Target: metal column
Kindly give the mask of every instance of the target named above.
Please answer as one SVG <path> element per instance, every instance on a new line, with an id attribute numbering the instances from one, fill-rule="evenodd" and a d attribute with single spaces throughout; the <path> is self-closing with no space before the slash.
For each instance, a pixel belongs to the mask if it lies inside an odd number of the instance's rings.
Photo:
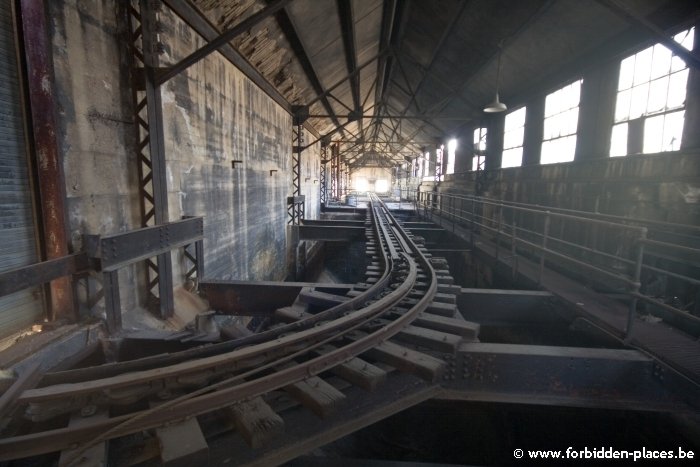
<path id="1" fill-rule="evenodd" d="M 161 93 L 156 77 L 159 64 L 158 56 L 162 51 L 162 45 L 158 40 L 158 11 L 163 4 L 147 0 L 131 0 L 128 5 L 132 79 L 132 89 L 138 146 L 137 151 L 142 227 L 164 224 L 168 220 L 167 182 L 166 178 Z M 146 260 L 146 283 L 149 296 L 158 307 L 160 318 L 171 317 L 174 311 L 172 269 L 172 262 L 170 251 Z"/>
<path id="2" fill-rule="evenodd" d="M 321 208 L 325 207 L 327 200 L 327 163 L 329 162 L 328 155 L 328 141 L 321 141 L 321 151 L 320 182 L 320 198 Z"/>
<path id="3" fill-rule="evenodd" d="M 52 45 L 49 39 L 48 31 L 50 26 L 47 22 L 46 2 L 42 0 L 21 0 L 20 7 L 24 55 L 27 72 L 27 84 L 33 136 L 34 153 L 37 160 L 36 167 L 40 197 L 44 255 L 47 260 L 68 256 L 68 229 L 65 205 L 65 184 L 62 158 L 58 148 L 57 136 L 60 132 L 55 118 L 56 102 L 53 85 L 54 81 Z M 69 276 L 50 281 L 48 319 L 57 319 L 62 318 L 70 320 L 75 319 L 73 290 Z"/>
<path id="4" fill-rule="evenodd" d="M 301 153 L 303 149 L 304 141 L 304 133 L 301 121 L 295 116 L 293 131 L 292 170 L 292 178 L 293 192 L 292 196 L 288 198 L 288 205 L 287 209 L 289 225 L 299 225 L 304 217 L 305 203 L 304 198 L 301 193 Z"/>

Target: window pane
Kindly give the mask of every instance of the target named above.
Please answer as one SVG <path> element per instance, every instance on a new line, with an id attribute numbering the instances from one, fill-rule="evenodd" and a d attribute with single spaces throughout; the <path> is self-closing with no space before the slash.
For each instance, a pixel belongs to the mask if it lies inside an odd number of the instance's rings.
<path id="1" fill-rule="evenodd" d="M 680 149 L 681 142 L 684 123 L 684 111 L 679 112 L 674 112 L 665 115 L 663 134 L 663 144 L 662 151 L 675 151 Z"/>
<path id="2" fill-rule="evenodd" d="M 577 107 L 580 102 L 580 95 L 582 80 L 578 80 L 571 84 L 571 91 L 570 108 Z"/>
<path id="3" fill-rule="evenodd" d="M 661 152 L 662 148 L 664 120 L 664 115 L 658 115 L 660 116 L 651 117 L 646 119 L 644 125 L 644 132 L 643 153 L 654 153 Z"/>
<path id="4" fill-rule="evenodd" d="M 672 56 L 672 52 L 667 48 L 660 44 L 656 44 L 653 49 L 653 57 L 651 79 L 654 79 L 668 74 L 670 69 Z"/>
<path id="5" fill-rule="evenodd" d="M 557 92 L 550 94 L 546 96 L 545 105 L 545 117 L 548 117 L 557 113 L 560 111 L 560 104 Z"/>
<path id="6" fill-rule="evenodd" d="M 565 114 L 565 130 L 562 132 L 569 135 L 574 135 L 577 131 L 578 117 L 578 108 L 574 108 L 570 110 Z"/>
<path id="7" fill-rule="evenodd" d="M 647 104 L 646 113 L 653 113 L 663 110 L 666 106 L 666 102 L 668 90 L 668 83 L 669 79 L 667 75 L 663 77 L 655 80 L 650 83 L 649 96 Z"/>
<path id="8" fill-rule="evenodd" d="M 522 162 L 522 147 L 517 147 L 519 148 L 514 148 L 503 151 L 502 162 L 501 166 L 504 168 L 511 167 L 516 167 L 521 166 Z"/>
<path id="9" fill-rule="evenodd" d="M 650 77 L 652 60 L 653 47 L 650 47 L 636 54 L 635 66 L 633 84 L 636 85 L 649 81 Z"/>
<path id="10" fill-rule="evenodd" d="M 684 47 L 689 50 L 693 50 L 694 36 L 695 29 L 694 27 L 680 33 L 679 33 L 674 36 L 674 40 L 679 43 Z"/>
<path id="11" fill-rule="evenodd" d="M 623 156 L 627 155 L 627 141 L 628 123 L 613 125 L 610 152 L 610 156 L 613 157 Z"/>
<path id="12" fill-rule="evenodd" d="M 616 105 L 615 110 L 615 122 L 617 122 L 629 119 L 631 99 L 631 90 L 627 90 L 618 93 Z"/>
<path id="13" fill-rule="evenodd" d="M 632 55 L 621 62 L 619 82 L 618 86 L 618 90 L 623 90 L 631 88 L 633 80 L 634 73 L 635 55 Z"/>
<path id="14" fill-rule="evenodd" d="M 525 107 L 517 110 L 507 115 L 505 121 L 505 130 L 511 130 L 520 127 L 524 126 L 525 120 Z"/>
<path id="15" fill-rule="evenodd" d="M 672 74 L 670 78 L 668 97 L 666 104 L 668 109 L 672 109 L 682 107 L 685 101 L 688 76 L 688 69 Z"/>
<path id="16" fill-rule="evenodd" d="M 632 89 L 630 112 L 629 118 L 632 119 L 637 118 L 643 115 L 646 109 L 646 105 L 648 97 L 649 82 L 641 85 L 637 86 Z"/>
<path id="17" fill-rule="evenodd" d="M 556 122 L 554 121 L 554 117 L 544 119 L 544 128 L 543 139 L 548 140 L 557 137 L 558 135 Z"/>

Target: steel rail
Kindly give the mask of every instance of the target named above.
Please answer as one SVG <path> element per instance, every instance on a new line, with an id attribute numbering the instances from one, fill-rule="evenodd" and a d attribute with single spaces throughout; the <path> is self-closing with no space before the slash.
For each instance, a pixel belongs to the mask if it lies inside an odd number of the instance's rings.
<path id="1" fill-rule="evenodd" d="M 402 247 L 409 246 L 410 252 L 402 251 L 396 260 L 389 258 L 392 269 L 395 261 L 407 263 L 410 270 L 401 284 L 393 291 L 363 308 L 337 318 L 338 323 L 323 323 L 313 329 L 307 329 L 301 332 L 304 336 L 313 335 L 320 329 L 325 339 L 318 341 L 310 348 L 299 349 L 271 362 L 182 397 L 151 410 L 122 416 L 86 425 L 80 428 L 63 428 L 39 433 L 0 440 L 0 459 L 10 459 L 60 450 L 93 438 L 95 433 L 107 433 L 97 439 L 102 440 L 155 427 L 167 422 L 211 411 L 231 404 L 238 400 L 259 395 L 322 372 L 368 350 L 393 336 L 406 326 L 421 312 L 425 310 L 437 291 L 437 280 L 435 272 L 427 259 L 404 231 L 392 227 L 391 232 Z M 420 300 L 404 314 L 388 324 L 329 353 L 251 380 L 243 380 L 307 353 L 317 347 L 336 341 L 342 336 L 361 328 L 389 310 L 416 287 L 418 263 L 424 272 L 430 275 L 430 284 Z M 275 342 L 268 342 L 261 345 L 268 348 L 304 340 L 302 336 L 279 336 Z M 390 251 L 395 248 L 388 230 L 375 227 L 375 231 L 381 230 L 382 256 L 386 256 L 385 248 Z M 390 216 L 386 211 L 382 213 L 372 208 L 375 223 L 391 225 Z M 250 348 L 238 350 L 242 353 Z"/>

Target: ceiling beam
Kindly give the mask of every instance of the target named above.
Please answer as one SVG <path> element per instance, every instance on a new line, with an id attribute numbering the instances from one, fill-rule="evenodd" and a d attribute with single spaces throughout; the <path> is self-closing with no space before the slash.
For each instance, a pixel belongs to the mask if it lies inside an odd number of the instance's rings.
<path id="1" fill-rule="evenodd" d="M 222 47 L 239 35 L 247 31 L 273 14 L 283 9 L 292 0 L 275 0 L 269 2 L 267 7 L 245 19 L 230 29 L 222 33 L 217 37 L 209 41 L 206 45 L 195 51 L 174 65 L 170 66 L 163 72 L 157 75 L 156 80 L 157 84 L 161 85 L 173 77 Z"/>
<path id="2" fill-rule="evenodd" d="M 276 12 L 275 17 L 279 26 L 290 45 L 306 76 L 314 91 L 318 95 L 323 95 L 325 91 L 317 75 L 292 22 L 288 14 L 284 8 Z M 332 116 L 331 119 L 337 130 L 339 130 L 344 133 L 343 127 L 346 126 L 341 124 L 327 98 L 323 96 L 321 103 L 328 114 Z"/>
<path id="3" fill-rule="evenodd" d="M 682 46 L 658 26 L 643 16 L 635 12 L 628 7 L 615 0 L 596 0 L 597 2 L 624 19 L 633 26 L 639 27 L 645 30 L 679 57 L 689 66 L 700 68 L 700 57 L 695 53 Z"/>
<path id="4" fill-rule="evenodd" d="M 355 111 L 361 111 L 360 96 L 360 84 L 359 75 L 355 73 L 357 66 L 355 42 L 355 31 L 352 7 L 350 0 L 336 0 L 337 8 L 340 21 L 342 37 L 344 46 L 347 71 L 351 77 L 350 84 L 354 108 Z"/>

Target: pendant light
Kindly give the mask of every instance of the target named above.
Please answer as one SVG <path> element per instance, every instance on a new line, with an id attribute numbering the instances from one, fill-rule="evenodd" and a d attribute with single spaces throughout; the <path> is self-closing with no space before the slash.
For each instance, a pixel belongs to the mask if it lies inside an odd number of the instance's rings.
<path id="1" fill-rule="evenodd" d="M 507 106 L 503 103 L 499 101 L 499 87 L 501 66 L 502 44 L 499 44 L 498 63 L 497 69 L 496 92 L 494 101 L 487 105 L 483 110 L 488 113 L 495 113 L 502 112 L 507 110 Z"/>

